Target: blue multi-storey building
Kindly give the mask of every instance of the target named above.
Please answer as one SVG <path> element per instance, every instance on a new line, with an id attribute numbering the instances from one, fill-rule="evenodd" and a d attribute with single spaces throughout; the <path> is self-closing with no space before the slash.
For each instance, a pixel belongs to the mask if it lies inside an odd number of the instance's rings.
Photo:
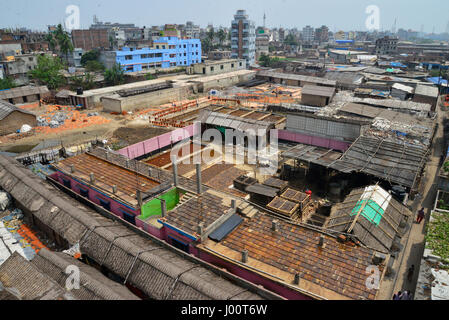
<path id="1" fill-rule="evenodd" d="M 145 71 L 157 68 L 167 68 L 179 66 L 189 66 L 196 63 L 201 63 L 201 41 L 198 39 L 180 39 L 177 37 L 162 37 L 153 42 L 153 47 L 134 50 L 127 47 L 122 48 L 122 50 L 116 52 L 116 63 L 120 63 L 125 72 L 130 72 Z"/>

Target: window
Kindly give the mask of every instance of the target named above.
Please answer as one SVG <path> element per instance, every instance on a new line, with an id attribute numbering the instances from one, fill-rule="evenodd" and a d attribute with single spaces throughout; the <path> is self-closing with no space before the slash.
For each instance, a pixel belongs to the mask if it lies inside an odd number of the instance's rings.
<path id="1" fill-rule="evenodd" d="M 79 187 L 79 189 L 81 196 L 84 196 L 82 197 L 88 198 L 89 196 L 88 189 L 86 189 Z"/>
<path id="2" fill-rule="evenodd" d="M 186 56 L 186 53 L 184 53 L 184 56 Z"/>
<path id="3" fill-rule="evenodd" d="M 195 47 L 198 47 L 198 44 L 196 44 Z"/>
<path id="4" fill-rule="evenodd" d="M 123 210 L 119 209 L 123 214 L 123 219 L 128 222 L 134 225 L 135 225 L 135 215 L 127 212 Z"/>
<path id="5" fill-rule="evenodd" d="M 127 66 L 126 69 L 126 71 L 132 71 L 133 70 L 133 66 Z"/>
<path id="6" fill-rule="evenodd" d="M 156 49 L 159 49 L 159 45 L 156 45 Z"/>
<path id="7" fill-rule="evenodd" d="M 100 201 L 100 205 L 105 209 L 109 211 L 111 210 L 110 203 L 110 201 L 106 201 L 102 199 L 98 198 L 96 198 Z"/>
<path id="8" fill-rule="evenodd" d="M 168 236 L 170 244 L 179 249 L 185 252 L 189 253 L 189 244 L 183 242 L 179 240 L 174 238 L 175 237 Z"/>
<path id="9" fill-rule="evenodd" d="M 183 48 L 186 48 L 186 45 L 184 43 Z"/>
<path id="10" fill-rule="evenodd" d="M 165 49 L 165 45 L 162 45 L 162 49 Z"/>
<path id="11" fill-rule="evenodd" d="M 220 69 L 223 70 L 224 68 L 223 64 L 222 66 L 221 64 Z"/>
<path id="12" fill-rule="evenodd" d="M 156 52 L 155 57 L 162 57 L 162 53 L 157 53 Z"/>
<path id="13" fill-rule="evenodd" d="M 71 183 L 69 179 L 62 178 L 62 179 L 64 186 L 70 189 L 71 189 Z"/>
<path id="14" fill-rule="evenodd" d="M 242 66 L 242 62 L 239 62 L 239 66 Z"/>
<path id="15" fill-rule="evenodd" d="M 125 60 L 132 60 L 132 55 L 126 55 L 125 58 Z"/>
<path id="16" fill-rule="evenodd" d="M 214 71 L 214 67 L 211 66 L 210 69 L 211 73 L 212 72 Z"/>
<path id="17" fill-rule="evenodd" d="M 232 62 L 231 67 L 232 68 L 234 68 L 234 64 Z"/>

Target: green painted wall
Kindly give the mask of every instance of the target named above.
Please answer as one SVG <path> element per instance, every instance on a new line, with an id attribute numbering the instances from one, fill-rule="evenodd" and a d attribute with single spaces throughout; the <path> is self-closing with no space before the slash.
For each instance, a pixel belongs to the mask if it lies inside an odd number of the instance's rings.
<path id="1" fill-rule="evenodd" d="M 140 219 L 145 220 L 152 216 L 161 215 L 161 201 L 158 199 L 153 199 L 142 206 Z M 160 196 L 157 198 L 161 198 L 166 201 L 167 212 L 171 210 L 179 203 L 180 193 L 184 193 L 183 191 L 177 188 L 174 188 Z"/>

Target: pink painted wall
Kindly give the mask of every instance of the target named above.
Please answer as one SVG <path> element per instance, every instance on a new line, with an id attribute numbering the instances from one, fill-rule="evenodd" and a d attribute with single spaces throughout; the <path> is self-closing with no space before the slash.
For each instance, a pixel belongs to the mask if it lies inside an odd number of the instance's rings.
<path id="1" fill-rule="evenodd" d="M 192 125 L 169 132 L 161 135 L 129 146 L 119 150 L 118 153 L 122 154 L 130 159 L 133 159 L 167 146 L 180 140 L 192 137 L 196 133 L 199 131 L 199 127 L 192 124 Z"/>
<path id="2" fill-rule="evenodd" d="M 110 198 L 91 188 L 90 187 L 80 183 L 70 177 L 66 176 L 62 172 L 57 172 L 53 174 L 52 173 L 51 177 L 56 180 L 60 183 L 64 185 L 63 178 L 71 181 L 71 189 L 75 192 L 81 195 L 80 187 L 88 190 L 88 199 L 92 202 L 101 206 L 99 198 L 105 201 L 109 201 L 111 210 L 110 211 L 121 218 L 123 218 L 123 214 L 120 209 L 128 213 L 137 216 L 141 214 L 137 210 L 133 210 Z"/>
<path id="3" fill-rule="evenodd" d="M 292 289 L 283 286 L 270 279 L 264 277 L 250 270 L 245 269 L 231 262 L 226 261 L 216 256 L 202 250 L 198 249 L 194 254 L 199 258 L 204 261 L 208 262 L 214 265 L 224 268 L 230 272 L 248 281 L 257 285 L 261 285 L 265 288 L 276 293 L 281 296 L 287 299 L 292 300 L 313 300 L 312 298 L 302 294 Z"/>
<path id="4" fill-rule="evenodd" d="M 136 218 L 136 226 L 154 236 L 162 240 L 164 240 L 164 234 L 163 227 L 160 229 L 149 224 L 144 221 L 140 220 L 141 219 Z"/>
<path id="5" fill-rule="evenodd" d="M 313 136 L 292 132 L 285 130 L 278 130 L 278 139 L 296 142 L 315 146 L 327 148 L 341 151 L 345 151 L 350 147 L 351 143 L 344 142 L 336 140 L 325 138 Z"/>

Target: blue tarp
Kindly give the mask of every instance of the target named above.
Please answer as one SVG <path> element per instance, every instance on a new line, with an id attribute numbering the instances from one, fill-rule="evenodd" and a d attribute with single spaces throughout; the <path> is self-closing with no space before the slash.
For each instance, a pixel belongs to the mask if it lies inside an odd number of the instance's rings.
<path id="1" fill-rule="evenodd" d="M 440 84 L 447 85 L 448 83 L 449 82 L 441 77 L 429 77 L 431 78 L 426 78 L 426 81 L 431 82 L 437 85 Z"/>
<path id="2" fill-rule="evenodd" d="M 243 222 L 243 220 L 239 215 L 235 214 L 234 214 L 229 218 L 214 231 L 209 235 L 210 239 L 218 242 L 222 240 L 238 226 Z"/>
<path id="3" fill-rule="evenodd" d="M 407 68 L 407 66 L 399 62 L 390 62 L 390 66 L 398 68 L 398 67 L 401 68 Z"/>

